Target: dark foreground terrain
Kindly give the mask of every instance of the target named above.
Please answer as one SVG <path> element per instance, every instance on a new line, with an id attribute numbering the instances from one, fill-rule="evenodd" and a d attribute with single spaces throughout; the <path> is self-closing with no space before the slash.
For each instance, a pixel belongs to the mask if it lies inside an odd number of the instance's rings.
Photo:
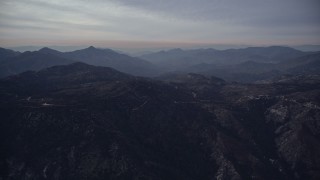
<path id="1" fill-rule="evenodd" d="M 258 84 L 247 84 L 227 83 L 217 78 L 210 78 L 195 74 L 178 75 L 172 74 L 156 79 L 140 78 L 121 73 L 110 68 L 92 66 L 81 63 L 75 63 L 70 65 L 53 67 L 36 72 L 27 72 L 0 80 L 0 138 L 1 143 L 0 172 L 0 179 L 138 179 L 152 179 L 156 180 L 181 179 L 187 180 L 228 179 L 320 179 L 320 77 L 316 75 L 285 76 Z"/>

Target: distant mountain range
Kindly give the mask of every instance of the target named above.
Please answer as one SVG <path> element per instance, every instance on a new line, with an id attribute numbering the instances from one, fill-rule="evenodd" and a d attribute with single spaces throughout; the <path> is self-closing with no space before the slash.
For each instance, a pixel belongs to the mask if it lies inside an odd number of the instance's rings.
<path id="1" fill-rule="evenodd" d="M 162 51 L 141 56 L 140 58 L 130 56 L 108 49 L 99 49 L 91 46 L 87 48 L 70 52 L 62 52 L 47 48 L 43 48 L 38 51 L 20 53 L 10 50 L 4 49 L 0 49 L 0 77 L 16 74 L 30 70 L 38 70 L 56 65 L 60 65 L 69 64 L 75 62 L 83 62 L 92 65 L 108 67 L 114 68 L 122 72 L 133 75 L 153 77 L 173 73 L 194 73 L 219 77 L 228 81 L 247 82 L 253 82 L 273 78 L 285 74 L 319 74 L 320 70 L 319 61 L 319 56 L 320 52 L 304 52 L 292 48 L 279 46 L 263 47 L 252 47 L 240 49 L 217 50 L 213 49 L 198 49 L 190 50 L 174 49 L 167 51 Z"/>
<path id="2" fill-rule="evenodd" d="M 206 75 L 213 75 L 224 79 L 228 81 L 249 82 L 253 82 L 266 79 L 272 78 L 280 75 L 287 74 L 292 74 L 296 75 L 301 74 L 320 74 L 320 53 L 315 53 L 291 59 L 284 60 L 280 62 L 275 63 L 271 63 L 251 61 L 247 61 L 239 64 L 227 65 L 223 65 L 207 64 L 205 63 L 194 65 L 180 71 L 184 72 L 189 72 L 198 73 Z"/>
<path id="3" fill-rule="evenodd" d="M 1 48 L 0 49 L 0 62 L 2 62 L 2 61 L 12 57 L 18 56 L 20 53 L 21 52 L 17 52 L 12 50 Z"/>
<path id="4" fill-rule="evenodd" d="M 178 72 L 185 73 L 192 72 L 207 75 L 213 75 L 224 79 L 228 81 L 251 82 L 275 77 L 284 74 L 319 74 L 320 70 L 319 61 L 320 63 L 320 52 L 304 52 L 286 47 L 273 46 L 271 47 L 253 47 L 242 49 L 237 49 L 221 50 L 209 49 L 187 50 L 175 49 L 167 51 L 163 51 L 142 56 L 141 58 L 149 61 L 161 67 L 169 72 Z"/>
<path id="5" fill-rule="evenodd" d="M 56 55 L 50 55 L 42 53 L 38 51 L 34 51 L 36 52 L 28 52 L 20 53 L 12 52 L 10 56 L 0 62 L 0 77 L 4 77 L 10 75 L 12 75 L 31 70 L 36 70 L 36 71 L 49 67 L 57 65 L 61 65 L 68 64 L 75 62 L 75 61 L 63 58 Z"/>
<path id="6" fill-rule="evenodd" d="M 149 61 L 170 70 L 178 70 L 202 63 L 220 65 L 227 65 L 243 63 L 243 62 L 250 61 L 269 63 L 279 62 L 293 58 L 295 58 L 310 54 L 309 52 L 304 52 L 293 49 L 293 48 L 277 46 L 273 46 L 271 47 L 253 47 L 241 49 L 216 50 L 214 49 L 201 49 L 189 50 L 175 49 L 167 51 L 162 51 L 141 56 L 141 58 Z"/>
<path id="7" fill-rule="evenodd" d="M 155 79 L 131 76 L 108 67 L 100 67 L 78 62 L 67 65 L 55 66 L 37 71 L 30 71 L 0 79 L 0 139 L 1 143 L 0 164 L 0 179 L 114 179 L 183 180 L 236 179 L 299 179 L 320 179 L 320 123 L 320 75 L 310 75 L 281 76 L 259 84 L 228 83 L 221 79 L 192 73 L 182 74 L 171 73 Z M 48 55 L 40 52 L 32 52 L 31 55 L 37 54 Z M 295 63 L 301 63 L 299 57 Z M 256 65 L 250 62 L 247 66 Z M 314 58 L 310 54 L 309 61 Z"/>
<path id="8" fill-rule="evenodd" d="M 1 61 L 0 66 L 0 72 L 2 77 L 23 72 L 29 70 L 39 70 L 43 68 L 50 67 L 56 65 L 60 65 L 69 64 L 73 62 L 84 62 L 88 64 L 101 66 L 112 67 L 120 71 L 131 74 L 141 76 L 151 76 L 155 75 L 160 72 L 154 65 L 142 59 L 136 58 L 121 54 L 109 49 L 98 49 L 92 46 L 85 49 L 69 52 L 61 52 L 51 49 L 47 48 L 43 48 L 38 51 L 20 53 L 9 50 L 3 49 L 0 52 Z"/>

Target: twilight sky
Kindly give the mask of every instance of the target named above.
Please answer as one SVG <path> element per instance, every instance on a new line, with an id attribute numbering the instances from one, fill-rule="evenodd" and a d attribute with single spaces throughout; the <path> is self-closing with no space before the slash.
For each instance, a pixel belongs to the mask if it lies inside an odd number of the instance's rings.
<path id="1" fill-rule="evenodd" d="M 167 46 L 178 47 L 215 44 L 282 45 L 320 44 L 320 0 L 0 0 L 0 47 L 30 45 L 38 46 L 59 45 L 93 45 L 103 47 L 163 47 Z"/>

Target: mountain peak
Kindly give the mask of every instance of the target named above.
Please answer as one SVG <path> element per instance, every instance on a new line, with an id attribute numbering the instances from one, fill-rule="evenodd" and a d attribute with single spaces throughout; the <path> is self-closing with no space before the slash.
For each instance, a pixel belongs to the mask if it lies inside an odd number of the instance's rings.
<path id="1" fill-rule="evenodd" d="M 38 51 L 49 50 L 53 50 L 47 47 L 44 47 L 42 48 Z"/>
<path id="2" fill-rule="evenodd" d="M 91 47 L 87 47 L 87 48 L 74 51 L 68 53 L 85 53 L 81 55 L 87 54 L 86 55 L 90 54 L 96 56 L 101 56 L 101 55 L 103 56 L 110 55 L 110 53 L 115 53 L 119 54 L 118 53 L 110 49 L 107 49 L 97 48 L 93 46 L 89 46 Z"/>
<path id="3" fill-rule="evenodd" d="M 20 52 L 16 52 L 12 50 L 3 48 L 0 47 L 0 61 L 4 60 L 11 57 L 14 57 L 20 54 Z"/>
<path id="4" fill-rule="evenodd" d="M 89 46 L 89 47 L 85 49 L 89 50 L 97 50 L 97 48 L 93 46 Z"/>
<path id="5" fill-rule="evenodd" d="M 72 52 L 78 52 L 93 53 L 101 53 L 101 51 L 102 49 L 94 47 L 95 46 L 89 46 L 89 47 L 82 49 L 74 51 Z"/>
<path id="6" fill-rule="evenodd" d="M 59 51 L 46 47 L 44 47 L 39 50 L 38 51 L 38 52 L 47 53 L 54 54 L 61 53 Z"/>

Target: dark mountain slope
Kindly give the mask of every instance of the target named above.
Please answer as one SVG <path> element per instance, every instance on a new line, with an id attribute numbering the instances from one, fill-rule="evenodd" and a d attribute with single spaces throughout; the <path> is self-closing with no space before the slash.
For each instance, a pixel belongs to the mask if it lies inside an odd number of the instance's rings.
<path id="1" fill-rule="evenodd" d="M 230 65 L 242 63 L 248 61 L 260 62 L 265 63 L 271 63 L 280 62 L 288 59 L 295 58 L 305 55 L 310 54 L 305 52 L 299 51 L 292 48 L 287 47 L 275 46 L 269 47 L 253 47 L 242 49 L 214 50 L 216 49 L 203 49 L 187 50 L 175 49 L 167 51 L 163 51 L 140 56 L 144 59 L 161 66 L 169 70 L 179 70 L 203 63 L 207 64 L 220 65 Z"/>
<path id="2" fill-rule="evenodd" d="M 195 74 L 180 76 L 165 77 L 165 82 L 130 76 L 108 68 L 90 66 L 82 63 L 78 63 L 65 66 L 58 66 L 35 72 L 30 72 L 0 80 L 0 135 L 2 144 L 0 162 L 2 179 L 212 179 L 316 179 L 320 177 L 319 131 L 320 107 L 320 76 L 309 76 L 287 77 L 263 84 L 250 85 L 236 84 L 228 84 L 217 78 L 210 78 Z"/>
<path id="3" fill-rule="evenodd" d="M 315 54 L 308 55 L 301 57 L 285 61 L 280 63 L 279 65 L 279 69 L 282 69 L 290 73 L 297 74 L 319 74 L 320 72 L 320 53 L 313 53 Z"/>
<path id="4" fill-rule="evenodd" d="M 269 47 L 250 47 L 243 49 L 243 51 L 248 53 L 257 55 L 269 58 L 271 62 L 272 61 L 276 61 L 277 62 L 302 56 L 309 54 L 298 50 L 297 50 L 293 48 L 281 46 L 271 46 Z"/>
<path id="5" fill-rule="evenodd" d="M 122 54 L 120 54 L 110 49 L 98 49 L 91 46 L 91 47 L 85 49 L 69 52 L 60 52 L 46 47 L 41 49 L 38 51 L 22 53 L 21 55 L 17 55 L 13 56 L 15 52 L 8 50 L 2 53 L 1 48 L 0 51 L 1 55 L 0 60 L 4 59 L 0 64 L 1 71 L 0 77 L 6 76 L 23 72 L 29 70 L 38 70 L 42 68 L 50 67 L 56 65 L 62 65 L 69 64 L 72 62 L 83 62 L 88 64 L 107 67 L 111 67 L 123 72 L 135 75 L 142 76 L 154 76 L 159 74 L 160 72 L 159 68 L 152 64 L 148 62 L 141 59 L 132 57 Z"/>
<path id="6" fill-rule="evenodd" d="M 71 52 L 67 52 L 60 55 L 63 57 L 82 62 L 93 65 L 111 67 L 123 72 L 135 75 L 144 76 L 153 76 L 158 74 L 159 70 L 157 67 L 150 63 L 141 59 L 128 56 L 124 54 L 120 54 L 110 49 L 98 49 L 94 47 L 90 46 L 88 48 Z"/>
<path id="7" fill-rule="evenodd" d="M 187 126 L 189 120 L 197 119 L 198 113 L 196 109 L 185 115 L 183 111 L 189 106 L 178 106 L 173 102 L 180 99 L 189 100 L 188 95 L 164 84 L 134 78 L 104 67 L 101 73 L 110 74 L 105 78 L 88 84 L 86 80 L 88 72 L 99 77 L 100 68 L 78 64 L 64 67 L 56 67 L 36 73 L 29 77 L 25 75 L 13 77 L 3 82 L 2 92 L 12 92 L 3 95 L 1 109 L 5 108 L 7 113 L 0 115 L 6 119 L 1 122 L 6 136 L 8 160 L 10 172 L 19 171 L 14 177 L 25 177 L 26 173 L 31 173 L 32 178 L 52 177 L 56 176 L 71 179 L 84 179 L 88 177 L 127 179 L 137 178 L 186 179 L 201 177 L 208 180 L 209 167 L 214 167 L 209 160 L 204 159 L 205 154 L 204 150 L 195 148 L 193 140 L 187 138 L 184 132 L 177 127 Z M 67 83 L 63 89 L 59 86 L 78 76 L 78 87 Z M 22 134 L 14 134 L 17 130 L 26 135 L 22 140 L 11 146 L 9 142 L 15 142 Z M 26 121 L 27 125 L 21 121 L 25 113 L 32 114 Z M 69 75 L 69 68 L 76 69 L 75 74 L 81 74 L 81 76 Z M 28 168 L 22 170 L 16 169 L 22 162 Z M 58 84 L 59 88 L 46 86 L 53 79 L 53 84 Z M 47 166 L 48 169 L 44 176 L 42 165 Z M 24 84 L 20 82 L 37 82 L 31 87 L 29 83 Z M 185 122 L 187 115 L 194 117 Z M 33 158 L 33 153 L 38 153 L 37 158 Z M 190 153 L 194 154 L 192 158 L 188 158 Z M 23 91 L 19 89 L 24 87 L 27 91 Z M 17 115 L 9 117 L 12 112 Z M 46 73 L 46 81 L 42 78 Z M 19 94 L 17 100 L 14 94 Z M 42 137 L 37 140 L 32 137 Z M 15 110 L 17 104 L 20 108 Z"/>
<path id="8" fill-rule="evenodd" d="M 63 65 L 73 63 L 74 61 L 63 58 L 60 57 L 52 54 L 48 54 L 40 52 L 34 51 L 36 52 L 28 52 L 22 53 L 18 55 L 7 59 L 0 62 L 0 77 L 4 77 L 10 75 L 17 74 L 26 71 L 30 70 L 34 70 L 36 71 L 45 68 L 57 65 Z"/>
<path id="9" fill-rule="evenodd" d="M 260 63 L 262 62 L 249 61 L 234 65 L 227 65 L 221 66 L 209 64 L 199 64 L 188 68 L 183 70 L 185 72 L 190 72 L 202 74 L 207 75 L 213 75 L 224 79 L 228 81 L 247 82 L 254 82 L 260 80 L 264 80 L 269 79 L 285 74 L 297 75 L 304 74 L 319 74 L 320 70 L 320 58 L 319 53 L 313 53 L 311 54 L 287 60 L 277 63 Z"/>
<path id="10" fill-rule="evenodd" d="M 14 57 L 20 54 L 19 52 L 13 51 L 8 49 L 2 48 L 0 48 L 0 62 L 9 58 Z"/>
<path id="11" fill-rule="evenodd" d="M 63 54 L 64 53 L 53 49 L 47 48 L 49 47 L 43 47 L 45 48 L 41 48 L 39 51 L 39 52 L 49 54 L 57 55 L 58 56 L 62 56 Z"/>

